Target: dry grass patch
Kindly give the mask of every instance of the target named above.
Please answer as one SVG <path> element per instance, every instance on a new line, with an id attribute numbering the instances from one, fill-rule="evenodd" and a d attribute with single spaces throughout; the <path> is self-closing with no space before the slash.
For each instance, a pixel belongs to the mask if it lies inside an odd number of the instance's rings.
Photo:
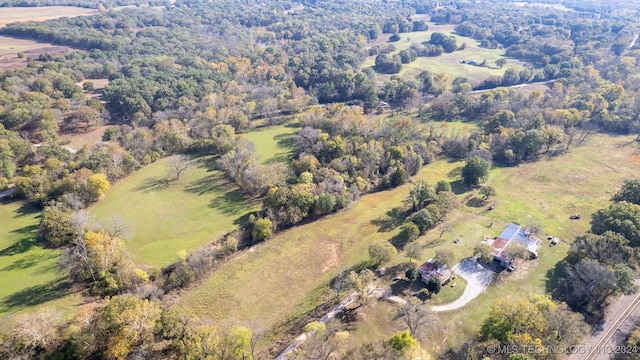
<path id="1" fill-rule="evenodd" d="M 95 9 L 84 8 L 71 6 L 48 6 L 44 7 L 4 7 L 0 8 L 0 27 L 3 27 L 9 23 L 31 21 L 42 21 L 61 18 L 62 17 L 72 17 L 96 14 L 98 11 Z"/>
<path id="2" fill-rule="evenodd" d="M 71 52 L 70 48 L 47 43 L 38 42 L 31 40 L 13 38 L 4 36 L 0 36 L 0 71 L 10 70 L 20 68 L 26 68 L 28 59 L 26 58 L 31 58 L 36 59 L 42 54 L 48 53 L 54 56 L 67 54 Z M 19 59 L 18 53 L 23 53 L 24 57 Z"/>
<path id="3" fill-rule="evenodd" d="M 352 267 L 368 257 L 367 248 L 372 243 L 389 241 L 398 231 L 381 232 L 371 221 L 382 217 L 391 209 L 401 205 L 412 185 L 363 196 L 347 209 L 309 224 L 299 226 L 284 232 L 221 267 L 199 287 L 187 290 L 178 304 L 194 311 L 199 317 L 222 321 L 259 323 L 262 328 L 278 327 L 279 332 L 272 337 L 277 338 L 287 328 L 281 325 L 308 312 L 333 296 L 327 284 L 339 272 Z M 597 135 L 589 139 L 583 146 L 573 147 L 566 154 L 515 167 L 497 168 L 491 170 L 489 184 L 497 190 L 497 198 L 489 201 L 497 204 L 495 210 L 487 211 L 487 207 L 471 207 L 463 205 L 447 217 L 446 222 L 452 225 L 453 231 L 444 233 L 441 238 L 437 227 L 416 241 L 423 245 L 423 254 L 417 261 L 423 262 L 441 249 L 451 250 L 458 260 L 471 255 L 474 248 L 484 236 L 496 236 L 509 221 L 526 225 L 531 219 L 541 223 L 544 231 L 569 241 L 589 228 L 589 215 L 606 204 L 623 180 L 637 175 L 637 167 L 631 160 L 638 148 L 631 138 Z M 459 344 L 477 332 L 492 301 L 507 294 L 544 293 L 548 273 L 567 253 L 569 247 L 565 242 L 551 248 L 545 240 L 538 259 L 526 264 L 526 273 L 501 276 L 502 280 L 461 309 L 436 315 L 440 319 L 441 327 L 436 335 L 426 339 L 423 345 L 434 352 Z M 357 323 L 354 337 L 361 335 L 369 341 L 386 339 L 397 329 L 387 305 L 367 310 L 366 320 Z M 460 179 L 459 169 L 465 162 L 438 161 L 423 168 L 415 180 L 424 179 L 432 183 L 444 179 L 454 182 Z M 464 291 L 461 287 L 443 289 L 440 299 L 454 300 L 456 291 Z M 390 267 L 407 261 L 405 254 L 400 252 L 392 261 Z M 580 213 L 583 219 L 575 222 L 567 217 L 572 213 Z M 336 265 L 326 266 L 333 263 L 336 246 L 339 250 Z M 461 193 L 459 197 L 461 201 L 470 193 Z"/>
<path id="4" fill-rule="evenodd" d="M 378 226 L 371 223 L 402 202 L 409 192 L 410 184 L 395 189 L 366 195 L 347 209 L 314 222 L 296 227 L 280 233 L 265 243 L 258 245 L 241 257 L 222 266 L 200 286 L 186 291 L 180 302 L 182 306 L 192 309 L 198 316 L 215 320 L 231 319 L 237 321 L 259 322 L 266 329 L 313 309 L 330 297 L 332 293 L 327 286 L 330 280 L 341 271 L 348 269 L 368 258 L 368 248 L 370 244 L 387 241 L 395 235 L 397 230 L 389 232 L 378 232 Z M 434 182 L 444 177 L 456 165 L 440 161 L 424 168 L 416 178 Z M 336 256 L 335 248 L 339 249 Z"/>
<path id="5" fill-rule="evenodd" d="M 104 133 L 110 126 L 101 126 L 95 128 L 90 131 L 85 133 L 65 134 L 60 136 L 60 141 L 65 142 L 69 141 L 68 146 L 76 151 L 81 149 L 84 145 L 92 145 L 97 143 L 101 141 Z"/>

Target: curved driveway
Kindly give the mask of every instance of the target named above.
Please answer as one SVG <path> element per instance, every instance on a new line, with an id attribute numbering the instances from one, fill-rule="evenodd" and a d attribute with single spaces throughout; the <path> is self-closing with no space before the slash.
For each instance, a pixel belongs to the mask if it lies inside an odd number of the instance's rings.
<path id="1" fill-rule="evenodd" d="M 467 284 L 463 294 L 456 300 L 450 303 L 441 305 L 434 306 L 430 309 L 435 312 L 441 312 L 454 310 L 462 307 L 482 293 L 492 281 L 494 277 L 494 272 L 481 266 L 473 257 L 469 259 L 464 259 L 452 269 L 454 273 L 466 280 Z"/>

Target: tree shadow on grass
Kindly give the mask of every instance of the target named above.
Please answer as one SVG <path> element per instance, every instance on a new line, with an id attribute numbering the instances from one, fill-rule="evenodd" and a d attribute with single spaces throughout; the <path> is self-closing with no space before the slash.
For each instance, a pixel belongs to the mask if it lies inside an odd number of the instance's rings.
<path id="1" fill-rule="evenodd" d="M 441 238 L 438 238 L 430 240 L 423 244 L 423 248 L 433 248 L 442 244 L 445 242 L 445 239 Z"/>
<path id="2" fill-rule="evenodd" d="M 462 180 L 457 180 L 450 183 L 451 185 L 452 192 L 457 195 L 463 194 L 469 190 L 467 186 L 464 184 Z"/>
<path id="3" fill-rule="evenodd" d="M 292 149 L 291 151 L 282 154 L 278 154 L 268 159 L 268 160 L 264 163 L 268 165 L 280 163 L 287 163 L 294 159 L 295 153 Z"/>
<path id="4" fill-rule="evenodd" d="M 238 214 L 251 209 L 253 205 L 252 201 L 245 196 L 238 188 L 236 190 L 224 192 L 223 194 L 212 199 L 210 203 L 210 207 L 221 211 L 223 214 L 228 215 Z"/>
<path id="5" fill-rule="evenodd" d="M 394 236 L 389 240 L 392 245 L 399 251 L 405 250 L 404 249 L 404 248 L 409 242 L 407 235 L 404 231 L 400 231 L 400 233 Z"/>
<path id="6" fill-rule="evenodd" d="M 30 215 L 35 213 L 39 213 L 42 209 L 32 203 L 24 203 L 23 205 L 19 207 L 16 211 L 16 216 L 13 217 L 15 218 Z"/>
<path id="7" fill-rule="evenodd" d="M 5 248 L 0 251 L 0 256 L 11 256 L 27 252 L 34 246 L 36 245 L 37 241 L 36 236 L 38 228 L 38 225 L 30 225 L 25 227 L 12 231 L 12 233 L 18 233 L 22 235 L 22 239 Z"/>
<path id="8" fill-rule="evenodd" d="M 69 294 L 73 284 L 66 279 L 58 279 L 48 283 L 29 287 L 14 293 L 4 298 L 1 303 L 5 308 L 12 309 L 16 309 L 25 308 L 61 298 Z"/>
<path id="9" fill-rule="evenodd" d="M 390 287 L 391 292 L 395 295 L 402 295 L 411 287 L 412 283 L 413 282 L 406 279 L 396 279 L 398 280 L 394 281 Z"/>
<path id="10" fill-rule="evenodd" d="M 215 171 L 219 171 L 220 169 L 217 162 L 219 158 L 219 156 L 203 156 L 194 160 L 195 162 L 197 167 L 206 169 L 208 173 L 209 172 Z"/>
<path id="11" fill-rule="evenodd" d="M 274 140 L 276 140 L 279 146 L 286 148 L 293 148 L 295 145 L 294 133 L 281 133 L 283 134 L 278 134 L 274 136 Z"/>
<path id="12" fill-rule="evenodd" d="M 557 263 L 554 267 L 550 269 L 546 272 L 545 283 L 545 288 L 547 293 L 553 295 L 559 285 L 559 279 L 560 279 L 566 276 L 565 268 L 562 261 Z"/>
<path id="13" fill-rule="evenodd" d="M 145 180 L 144 182 L 134 189 L 135 191 L 150 192 L 159 190 L 165 188 L 169 186 L 171 182 L 166 178 L 162 178 L 154 176 Z"/>
<path id="14" fill-rule="evenodd" d="M 0 269 L 0 273 L 2 271 L 10 272 L 9 271 L 26 269 L 32 267 L 41 263 L 41 262 L 49 260 L 57 257 L 57 255 L 53 253 L 46 254 L 40 254 L 42 255 L 30 254 L 22 258 L 17 260 L 12 264 Z M 55 263 L 54 265 L 53 265 L 42 270 L 50 270 L 54 267 L 56 267 Z"/>
<path id="15" fill-rule="evenodd" d="M 405 219 L 405 215 L 403 212 L 401 207 L 395 207 L 388 211 L 383 217 L 376 219 L 371 220 L 371 223 L 379 227 L 378 232 L 386 232 L 390 231 L 399 226 L 403 224 Z"/>
<path id="16" fill-rule="evenodd" d="M 222 173 L 217 173 L 194 181 L 189 184 L 184 188 L 186 192 L 195 194 L 199 195 L 216 194 L 220 194 L 218 193 L 233 191 L 235 187 L 231 182 L 226 179 Z"/>

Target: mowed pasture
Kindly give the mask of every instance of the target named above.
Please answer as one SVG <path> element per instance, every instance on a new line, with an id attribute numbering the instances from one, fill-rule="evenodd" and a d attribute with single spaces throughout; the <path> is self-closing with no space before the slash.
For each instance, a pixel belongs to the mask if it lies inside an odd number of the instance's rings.
<path id="1" fill-rule="evenodd" d="M 415 79 L 420 72 L 427 70 L 435 74 L 446 73 L 452 80 L 458 77 L 466 77 L 474 86 L 493 76 L 502 76 L 508 67 L 518 70 L 523 69 L 523 63 L 518 60 L 505 57 L 503 49 L 489 49 L 480 47 L 479 42 L 471 38 L 463 37 L 455 34 L 453 25 L 439 25 L 429 24 L 429 30 L 399 34 L 401 38 L 396 42 L 389 42 L 397 48 L 390 55 L 396 54 L 401 50 L 409 49 L 412 44 L 419 45 L 430 40 L 431 36 L 434 32 L 439 32 L 456 37 L 458 47 L 465 43 L 465 49 L 443 54 L 436 57 L 418 57 L 414 62 L 402 65 L 402 70 L 397 75 L 405 79 Z M 392 75 L 386 74 L 376 74 L 376 81 L 380 85 L 389 80 Z M 374 67 L 376 55 L 367 57 L 362 67 Z M 486 60 L 487 67 L 483 67 L 460 63 L 471 60 L 481 63 Z M 508 62 L 503 68 L 497 68 L 495 61 L 504 57 Z M 388 41 L 389 35 L 385 34 L 377 41 L 371 43 L 372 46 Z"/>
<path id="2" fill-rule="evenodd" d="M 202 157 L 191 160 L 192 166 L 183 173 L 179 179 L 171 182 L 166 187 L 161 181 L 171 177 L 168 171 L 168 165 L 175 157 L 169 157 L 160 160 L 144 168 L 115 184 L 104 200 L 91 208 L 92 220 L 97 223 L 104 223 L 115 217 L 122 219 L 127 225 L 126 247 L 134 262 L 159 268 L 168 265 L 177 260 L 177 253 L 183 250 L 189 252 L 205 244 L 230 231 L 247 219 L 249 213 L 259 208 L 259 203 L 243 195 L 235 185 L 227 180 L 222 171 L 217 170 L 214 157 Z"/>
<path id="3" fill-rule="evenodd" d="M 289 162 L 294 157 L 294 137 L 301 128 L 292 124 L 284 124 L 257 128 L 248 133 L 241 135 L 241 138 L 248 140 L 254 145 L 258 159 L 263 164 L 268 164 L 280 162 L 285 163 Z"/>
<path id="4" fill-rule="evenodd" d="M 0 316 L 30 310 L 42 306 L 57 308 L 65 311 L 69 311 L 80 302 L 78 294 L 71 293 L 70 285 L 58 270 L 57 262 L 60 252 L 56 250 L 43 248 L 37 241 L 38 226 L 40 219 L 40 210 L 29 204 L 17 201 L 11 202 L 0 202 Z"/>
<path id="5" fill-rule="evenodd" d="M 198 287 L 187 290 L 179 303 L 201 317 L 221 321 L 252 323 L 259 327 L 275 329 L 275 337 L 282 334 L 291 319 L 299 319 L 333 295 L 327 284 L 339 272 L 353 267 L 368 257 L 367 250 L 370 244 L 387 241 L 397 234 L 398 229 L 382 233 L 374 223 L 395 207 L 401 206 L 412 185 L 408 184 L 391 190 L 366 195 L 346 209 L 317 221 L 284 231 L 268 241 L 240 254 L 222 266 Z M 637 174 L 638 147 L 630 138 L 595 135 L 581 146 L 573 147 L 564 155 L 548 158 L 543 156 L 538 162 L 493 169 L 488 183 L 497 190 L 496 209 L 487 212 L 486 206 L 475 207 L 464 204 L 475 194 L 459 186 L 454 187 L 462 204 L 446 220 L 454 229 L 440 237 L 436 228 L 417 240 L 423 246 L 423 252 L 418 262 L 431 258 L 439 248 L 452 250 L 458 260 L 472 255 L 474 248 L 483 236 L 496 236 L 509 221 L 526 225 L 531 219 L 544 225 L 540 237 L 548 232 L 570 243 L 575 236 L 589 229 L 589 216 L 598 209 L 608 205 L 609 199 L 625 179 L 631 178 Z M 567 254 L 568 244 L 563 242 L 554 248 L 543 242 L 539 259 L 524 266 L 461 309 L 441 314 L 443 328 L 436 339 L 426 347 L 436 350 L 465 341 L 463 336 L 454 335 L 460 333 L 469 335 L 477 331 L 492 300 L 508 294 L 544 293 L 548 271 Z M 433 183 L 443 179 L 458 184 L 463 163 L 442 160 L 424 167 L 413 180 L 423 179 Z M 389 337 L 398 326 L 388 318 L 390 331 L 362 329 L 361 334 L 379 333 Z M 404 253 L 399 253 L 389 266 L 408 261 Z M 583 220 L 569 220 L 569 214 L 580 213 Z M 383 283 L 390 285 L 390 279 L 383 279 Z M 366 321 L 358 326 L 367 327 Z"/>

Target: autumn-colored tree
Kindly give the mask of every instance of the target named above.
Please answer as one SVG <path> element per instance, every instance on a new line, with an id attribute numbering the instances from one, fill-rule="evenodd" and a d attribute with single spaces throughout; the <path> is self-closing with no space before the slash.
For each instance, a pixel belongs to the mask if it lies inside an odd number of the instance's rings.
<path id="1" fill-rule="evenodd" d="M 103 198 L 110 188 L 110 184 L 105 174 L 99 173 L 91 176 L 87 179 L 87 187 L 86 187 L 88 198 L 91 202 L 97 201 Z"/>
<path id="2" fill-rule="evenodd" d="M 135 348 L 149 348 L 153 343 L 153 339 L 154 329 L 161 314 L 161 304 L 152 301 L 139 299 L 132 295 L 114 296 L 106 305 L 98 311 L 97 324 L 100 338 L 101 346 L 106 356 L 113 359 L 126 359 L 130 352 Z"/>
<path id="3" fill-rule="evenodd" d="M 100 272 L 108 272 L 121 260 L 124 252 L 124 243 L 119 238 L 111 237 L 105 232 L 99 232 L 89 231 L 85 233 L 84 237 L 89 255 L 89 259 L 93 268 Z"/>

